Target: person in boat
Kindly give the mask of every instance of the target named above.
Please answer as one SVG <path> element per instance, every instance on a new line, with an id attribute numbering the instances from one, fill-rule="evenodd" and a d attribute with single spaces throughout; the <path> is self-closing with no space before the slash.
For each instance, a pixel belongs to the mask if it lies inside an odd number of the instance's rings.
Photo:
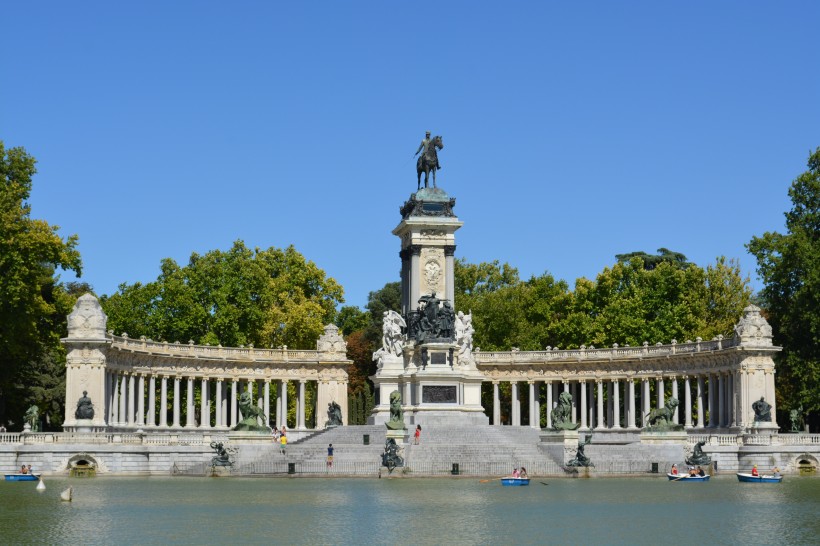
<path id="1" fill-rule="evenodd" d="M 513 478 L 519 478 L 520 476 L 520 474 L 518 468 L 514 468 L 512 475 Z"/>
<path id="2" fill-rule="evenodd" d="M 702 467 L 698 466 L 697 471 L 697 475 L 702 477 L 705 476 L 705 473 Z"/>
<path id="3" fill-rule="evenodd" d="M 528 479 L 528 475 L 525 467 L 521 467 L 519 474 L 519 477 L 523 479 Z"/>
<path id="4" fill-rule="evenodd" d="M 675 463 L 674 465 L 673 463 L 670 474 L 671 473 L 673 475 L 678 475 L 678 469 Z"/>
<path id="5" fill-rule="evenodd" d="M 775 467 L 773 470 L 773 476 L 777 478 L 781 477 L 781 474 L 778 467 Z"/>
<path id="6" fill-rule="evenodd" d="M 759 473 L 756 465 L 754 465 L 752 470 L 751 475 L 755 477 L 759 476 Z"/>
<path id="7" fill-rule="evenodd" d="M 27 474 L 28 472 L 27 468 L 25 464 L 23 464 L 22 466 L 21 464 L 21 469 L 20 473 L 23 474 Z"/>

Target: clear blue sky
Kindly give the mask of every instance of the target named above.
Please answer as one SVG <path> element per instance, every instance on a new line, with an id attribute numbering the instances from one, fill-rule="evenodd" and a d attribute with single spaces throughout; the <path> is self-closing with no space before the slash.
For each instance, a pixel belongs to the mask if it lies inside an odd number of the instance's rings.
<path id="1" fill-rule="evenodd" d="M 292 245 L 344 285 L 348 304 L 364 305 L 368 293 L 399 277 L 399 240 L 390 233 L 400 220 L 398 208 L 416 188 L 413 154 L 427 129 L 444 137 L 439 184 L 457 200 L 456 212 L 465 225 L 457 234 L 457 256 L 476 262 L 497 259 L 518 267 L 523 278 L 546 271 L 573 284 L 576 277 L 593 277 L 623 252 L 669 247 L 705 267 L 721 255 L 737 258 L 757 289 L 754 260 L 743 247 L 754 235 L 783 228 L 789 183 L 806 168 L 808 153 L 820 144 L 820 3 L 816 2 L 275 2 L 60 2 L 7 2 L 1 12 L 0 137 L 7 146 L 23 146 L 39 160 L 32 198 L 33 216 L 61 226 L 61 235 L 79 234 L 85 279 L 100 293 L 113 293 L 119 283 L 155 280 L 164 256 L 185 264 L 191 253 L 228 248 L 236 238 L 262 248 Z"/>

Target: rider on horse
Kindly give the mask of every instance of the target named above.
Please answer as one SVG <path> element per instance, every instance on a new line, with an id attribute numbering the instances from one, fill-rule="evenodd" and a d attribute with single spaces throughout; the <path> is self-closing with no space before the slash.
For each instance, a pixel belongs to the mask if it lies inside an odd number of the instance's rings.
<path id="1" fill-rule="evenodd" d="M 441 168 L 435 148 L 432 140 L 430 131 L 426 131 L 426 137 L 422 140 L 420 145 L 417 151 L 414 155 L 418 155 L 422 150 L 425 154 L 428 152 L 428 148 L 433 147 L 430 151 L 435 159 L 435 166 L 437 170 L 440 170 Z"/>

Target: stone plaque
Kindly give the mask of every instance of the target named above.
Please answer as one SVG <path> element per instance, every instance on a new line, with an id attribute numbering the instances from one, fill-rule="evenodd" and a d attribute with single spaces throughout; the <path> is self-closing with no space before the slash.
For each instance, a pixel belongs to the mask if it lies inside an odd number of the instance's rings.
<path id="1" fill-rule="evenodd" d="M 431 365 L 447 365 L 447 354 L 442 352 L 431 352 Z"/>
<path id="2" fill-rule="evenodd" d="M 457 395 L 456 386 L 446 386 L 436 385 L 432 386 L 424 385 L 422 391 L 422 403 L 457 403 Z"/>

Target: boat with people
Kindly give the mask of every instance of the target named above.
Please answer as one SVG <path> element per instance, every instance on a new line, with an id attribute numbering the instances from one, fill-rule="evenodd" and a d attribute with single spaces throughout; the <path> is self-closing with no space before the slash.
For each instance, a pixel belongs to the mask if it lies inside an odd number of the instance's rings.
<path id="1" fill-rule="evenodd" d="M 515 477 L 509 476 L 511 477 L 507 477 L 501 478 L 501 482 L 503 486 L 524 486 L 529 485 L 530 480 L 529 478 Z"/>
<path id="2" fill-rule="evenodd" d="M 758 474 L 760 475 L 754 475 L 750 473 L 742 473 L 738 472 L 737 474 L 738 481 L 743 482 L 768 483 L 779 483 L 783 481 L 783 476 L 778 474 L 768 475 Z"/>
<path id="3" fill-rule="evenodd" d="M 33 474 L 25 473 L 27 474 L 19 473 L 6 473 L 5 476 L 5 481 L 39 481 L 41 474 Z"/>
<path id="4" fill-rule="evenodd" d="M 680 474 L 667 473 L 669 481 L 679 481 L 700 482 L 704 482 L 709 481 L 711 475 L 702 475 Z"/>

